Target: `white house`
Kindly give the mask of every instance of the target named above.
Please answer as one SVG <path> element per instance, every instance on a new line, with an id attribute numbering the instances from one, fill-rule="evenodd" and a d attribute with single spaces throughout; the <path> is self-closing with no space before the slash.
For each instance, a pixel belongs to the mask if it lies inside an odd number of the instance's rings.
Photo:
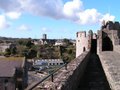
<path id="1" fill-rule="evenodd" d="M 7 44 L 5 43 L 1 43 L 0 46 L 0 52 L 5 52 L 6 49 L 9 48 L 11 43 Z"/>
<path id="2" fill-rule="evenodd" d="M 56 65 L 60 65 L 64 64 L 63 60 L 61 59 L 38 59 L 40 60 L 35 60 L 35 61 L 34 65 L 47 66 Z"/>
<path id="3" fill-rule="evenodd" d="M 58 40 L 55 42 L 55 46 L 60 46 L 64 45 L 64 44 L 63 40 Z"/>

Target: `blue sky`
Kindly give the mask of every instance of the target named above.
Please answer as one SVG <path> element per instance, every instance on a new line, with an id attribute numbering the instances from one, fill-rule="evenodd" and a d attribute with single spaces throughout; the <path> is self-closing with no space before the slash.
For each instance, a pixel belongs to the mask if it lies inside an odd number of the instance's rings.
<path id="1" fill-rule="evenodd" d="M 75 39 L 76 37 L 76 32 L 84 30 L 85 31 L 92 30 L 95 32 L 100 29 L 100 24 L 102 20 L 106 20 L 106 21 L 110 20 L 115 21 L 120 21 L 120 14 L 119 16 L 120 8 L 119 10 L 120 6 L 119 3 L 120 1 L 116 0 L 115 1 L 109 0 L 0 0 L 0 36 L 10 37 L 25 38 L 30 38 L 28 37 L 35 38 L 42 38 L 42 34 L 46 33 L 48 37 L 49 38 L 53 39 L 54 38 L 68 38 Z"/>

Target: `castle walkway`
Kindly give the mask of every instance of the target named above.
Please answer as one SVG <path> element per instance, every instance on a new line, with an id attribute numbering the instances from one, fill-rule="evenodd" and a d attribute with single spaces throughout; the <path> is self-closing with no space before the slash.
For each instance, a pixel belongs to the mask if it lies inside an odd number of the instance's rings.
<path id="1" fill-rule="evenodd" d="M 92 54 L 89 59 L 89 61 L 86 68 L 85 72 L 83 76 L 83 78 L 80 82 L 78 89 L 79 90 L 111 90 L 109 84 L 108 83 L 102 67 L 101 64 L 99 57 L 97 54 Z"/>

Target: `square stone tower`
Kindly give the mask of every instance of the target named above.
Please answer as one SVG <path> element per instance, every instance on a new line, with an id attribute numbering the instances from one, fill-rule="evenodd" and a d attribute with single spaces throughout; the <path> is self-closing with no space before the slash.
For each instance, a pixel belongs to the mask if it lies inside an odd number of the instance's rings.
<path id="1" fill-rule="evenodd" d="M 85 51 L 88 50 L 88 37 L 86 35 L 86 31 L 79 31 L 81 32 L 77 32 L 76 35 L 76 57 L 77 57 Z"/>

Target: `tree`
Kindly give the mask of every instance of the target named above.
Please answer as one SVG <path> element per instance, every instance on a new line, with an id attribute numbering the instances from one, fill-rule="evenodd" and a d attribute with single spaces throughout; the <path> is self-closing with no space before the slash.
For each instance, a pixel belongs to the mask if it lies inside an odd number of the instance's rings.
<path id="1" fill-rule="evenodd" d="M 32 40 L 30 39 L 18 39 L 17 42 L 19 45 L 24 45 L 25 46 L 29 40 Z"/>
<path id="2" fill-rule="evenodd" d="M 17 54 L 17 50 L 16 46 L 11 46 L 5 50 L 5 55 L 13 55 Z"/>
<path id="3" fill-rule="evenodd" d="M 11 53 L 9 48 L 5 49 L 5 56 L 9 56 Z"/>
<path id="4" fill-rule="evenodd" d="M 30 41 L 32 40 L 28 40 L 26 44 L 26 47 L 31 48 L 34 44 Z"/>
<path id="5" fill-rule="evenodd" d="M 17 48 L 16 47 L 12 47 L 11 49 L 10 47 L 10 51 L 12 55 L 18 54 L 17 53 Z"/>
<path id="6" fill-rule="evenodd" d="M 17 48 L 17 52 L 18 56 L 24 56 L 25 55 L 25 51 L 27 51 L 27 50 L 26 46 L 22 45 L 18 45 Z"/>
<path id="7" fill-rule="evenodd" d="M 28 58 L 35 58 L 37 55 L 37 51 L 32 49 L 28 51 Z"/>
<path id="8" fill-rule="evenodd" d="M 63 41 L 66 47 L 67 46 L 72 44 L 69 39 L 65 39 L 67 38 L 63 39 Z"/>

